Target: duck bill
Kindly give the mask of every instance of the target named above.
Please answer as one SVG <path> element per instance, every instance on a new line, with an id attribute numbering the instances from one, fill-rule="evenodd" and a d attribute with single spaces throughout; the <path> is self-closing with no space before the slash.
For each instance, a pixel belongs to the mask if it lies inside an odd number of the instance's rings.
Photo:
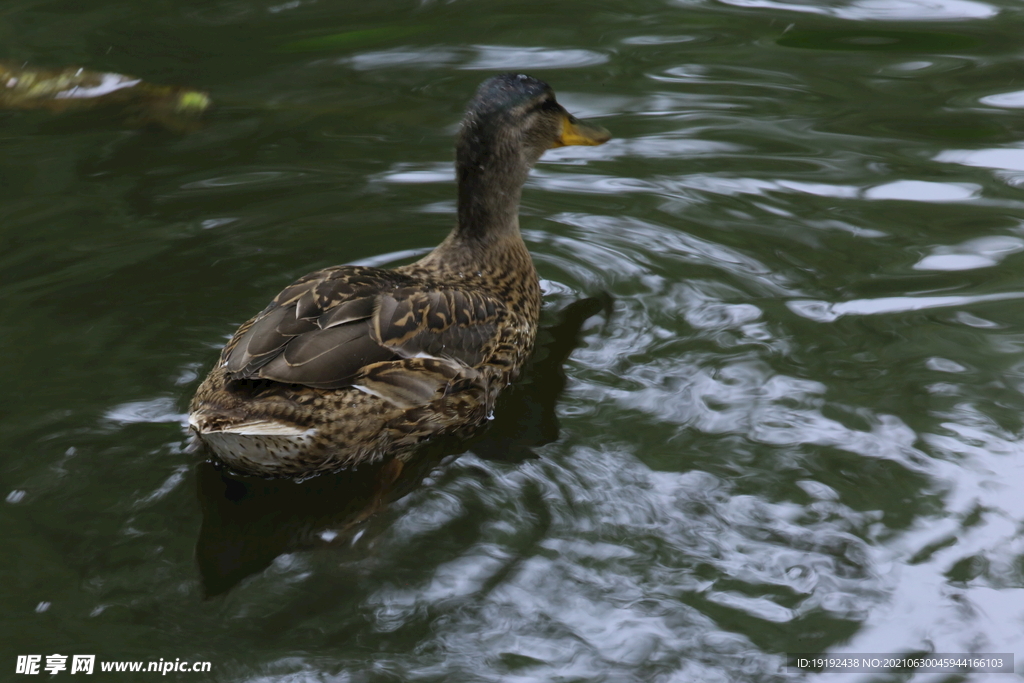
<path id="1" fill-rule="evenodd" d="M 570 115 L 565 115 L 562 120 L 562 127 L 561 134 L 552 147 L 558 147 L 575 145 L 586 146 L 594 146 L 603 144 L 611 138 L 611 134 L 603 127 L 578 120 Z"/>

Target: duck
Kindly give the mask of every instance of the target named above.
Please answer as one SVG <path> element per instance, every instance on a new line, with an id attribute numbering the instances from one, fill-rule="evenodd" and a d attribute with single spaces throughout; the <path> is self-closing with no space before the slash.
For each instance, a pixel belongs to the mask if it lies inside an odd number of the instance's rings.
<path id="1" fill-rule="evenodd" d="M 218 462 L 243 475 L 300 479 L 389 460 L 400 470 L 421 444 L 443 435 L 472 435 L 489 421 L 498 395 L 517 378 L 535 343 L 541 306 L 541 283 L 519 228 L 519 203 L 530 170 L 547 150 L 570 145 L 596 146 L 612 137 L 604 127 L 577 119 L 559 104 L 550 85 L 526 74 L 508 73 L 484 80 L 470 101 L 456 136 L 457 213 L 454 227 L 440 245 L 415 262 L 390 269 L 353 265 L 328 267 L 303 276 L 283 289 L 263 310 L 238 328 L 197 390 L 189 406 L 189 430 Z"/>

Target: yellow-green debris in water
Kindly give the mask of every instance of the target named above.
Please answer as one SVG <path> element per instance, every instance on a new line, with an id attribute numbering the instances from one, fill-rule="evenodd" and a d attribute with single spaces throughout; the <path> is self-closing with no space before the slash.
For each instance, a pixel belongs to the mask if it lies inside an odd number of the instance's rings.
<path id="1" fill-rule="evenodd" d="M 157 123 L 173 129 L 183 130 L 189 126 L 187 119 L 196 117 L 209 108 L 211 101 L 206 93 L 177 86 L 154 85 L 132 76 L 108 72 L 96 72 L 77 67 L 49 70 L 0 62 L 0 109 L 37 109 L 59 112 L 112 106 L 121 108 L 133 123 Z"/>

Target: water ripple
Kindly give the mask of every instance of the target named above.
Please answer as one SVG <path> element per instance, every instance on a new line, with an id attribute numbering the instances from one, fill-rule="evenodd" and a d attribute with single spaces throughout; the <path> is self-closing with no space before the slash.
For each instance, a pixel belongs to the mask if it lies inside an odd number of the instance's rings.
<path id="1" fill-rule="evenodd" d="M 786 304 L 794 313 L 819 322 L 832 322 L 843 316 L 852 315 L 875 315 L 908 312 L 938 308 L 959 307 L 988 302 L 1013 300 L 1024 298 L 1024 292 L 1008 292 L 979 295 L 917 296 L 886 297 L 874 299 L 863 299 L 831 304 L 823 301 L 803 300 L 790 301 Z"/>
<path id="2" fill-rule="evenodd" d="M 935 202 L 949 202 L 970 200 L 978 196 L 981 190 L 979 185 L 964 183 L 943 183 L 927 181 L 909 180 L 900 180 L 869 188 L 863 192 L 863 196 L 868 199 L 877 200 L 897 200 Z"/>
<path id="3" fill-rule="evenodd" d="M 994 16 L 1000 11 L 991 4 L 968 0 L 856 0 L 833 6 L 825 6 L 784 2 L 777 0 L 721 0 L 726 3 L 737 7 L 769 9 L 826 15 L 849 20 L 900 21 L 943 21 L 973 19 L 986 19 Z M 685 3 L 689 0 L 678 0 Z"/>
<path id="4" fill-rule="evenodd" d="M 979 102 L 983 104 L 995 107 L 1016 109 L 1019 108 L 1024 108 L 1024 91 L 1012 91 L 990 95 L 980 98 Z"/>
<path id="5" fill-rule="evenodd" d="M 764 293 L 796 295 L 797 290 L 793 289 L 789 280 L 753 257 L 724 245 L 715 243 L 666 226 L 628 216 L 616 217 L 582 214 L 564 213 L 551 217 L 555 221 L 577 228 L 583 242 L 613 244 L 634 263 L 644 263 L 654 255 L 677 262 L 707 265 L 740 277 L 753 289 Z M 605 271 L 612 273 L 631 266 L 623 264 L 615 270 Z"/>
<path id="6" fill-rule="evenodd" d="M 605 63 L 609 60 L 609 56 L 596 51 L 581 49 L 565 49 L 534 47 L 491 46 L 484 45 L 476 47 L 478 53 L 472 62 L 461 66 L 465 69 L 484 70 L 533 69 L 538 70 L 560 68 L 575 68 Z"/>
<path id="7" fill-rule="evenodd" d="M 422 48 L 405 47 L 386 50 L 365 52 L 341 59 L 336 62 L 358 70 L 365 70 L 387 68 L 434 68 L 450 64 L 458 64 L 458 68 L 469 70 L 540 70 L 562 68 L 575 68 L 601 64 L 608 61 L 608 55 L 593 50 L 487 45 L 478 45 L 471 48 L 442 48 L 438 47 Z"/>
<path id="8" fill-rule="evenodd" d="M 947 163 L 955 163 L 973 166 L 1000 170 L 1019 171 L 1024 171 L 1024 148 L 1018 147 L 1007 147 L 976 150 L 948 150 L 937 154 L 934 160 Z"/>
<path id="9" fill-rule="evenodd" d="M 108 409 L 104 415 L 105 419 L 122 426 L 127 424 L 176 422 L 187 426 L 187 415 L 179 412 L 173 399 L 164 397 L 125 403 Z"/>
<path id="10" fill-rule="evenodd" d="M 1024 239 L 1008 236 L 989 236 L 972 239 L 955 246 L 940 246 L 932 248 L 932 253 L 924 257 L 912 267 L 916 270 L 953 271 L 992 267 L 1003 261 L 1006 257 L 1024 250 Z"/>
<path id="11" fill-rule="evenodd" d="M 749 634 L 709 632 L 708 610 L 725 617 L 739 612 L 760 623 L 797 623 L 823 609 L 841 619 L 856 618 L 885 594 L 865 570 L 868 557 L 862 542 L 851 533 L 876 519 L 833 503 L 830 517 L 807 521 L 797 505 L 773 504 L 733 492 L 733 485 L 706 473 L 657 473 L 639 465 L 621 451 L 578 448 L 561 464 L 541 462 L 512 471 L 466 457 L 457 466 L 484 474 L 492 485 L 480 486 L 476 477 L 446 477 L 437 490 L 419 493 L 416 507 L 427 512 L 434 499 L 458 518 L 456 499 L 488 511 L 487 518 L 458 559 L 431 569 L 419 582 L 378 592 L 366 599 L 380 629 L 392 632 L 420 619 L 426 605 L 445 606 L 431 625 L 444 654 L 443 661 L 429 652 L 419 663 L 449 676 L 480 671 L 475 652 L 502 653 L 488 665 L 501 671 L 503 661 L 588 678 L 613 672 L 649 677 L 712 667 L 739 672 L 755 661 L 758 668 L 772 665 L 772 657 L 759 653 Z M 503 545 L 545 520 L 543 537 L 528 556 L 517 560 Z M 396 534 L 425 534 L 424 543 L 437 533 L 436 524 L 415 531 L 403 522 Z M 704 565 L 714 566 L 717 579 L 702 578 Z"/>

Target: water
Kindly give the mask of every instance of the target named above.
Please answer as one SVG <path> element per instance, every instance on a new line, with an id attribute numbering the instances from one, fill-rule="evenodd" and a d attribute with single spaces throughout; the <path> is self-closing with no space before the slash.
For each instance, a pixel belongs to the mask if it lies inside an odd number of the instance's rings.
<path id="1" fill-rule="evenodd" d="M 1016 3 L 972 0 L 809 2 L 758 0 L 593 3 L 244 1 L 152 3 L 27 0 L 0 7 L 1 57 L 54 67 L 75 64 L 208 90 L 218 108 L 192 133 L 127 128 L 111 113 L 0 112 L 0 346 L 5 384 L 0 430 L 4 572 L 0 666 L 10 671 L 18 654 L 96 654 L 99 661 L 205 660 L 213 671 L 180 678 L 227 681 L 778 681 L 784 652 L 1024 652 L 1024 423 L 1024 124 L 1019 42 L 1024 16 Z M 500 408 L 488 439 L 461 450 L 442 443 L 390 487 L 373 471 L 297 484 L 230 480 L 184 448 L 184 406 L 229 333 L 293 278 L 336 262 L 397 264 L 439 242 L 454 219 L 451 139 L 463 105 L 481 79 L 512 68 L 548 79 L 572 112 L 598 120 L 617 136 L 605 146 L 548 152 L 525 190 L 522 225 L 545 285 L 544 350 L 528 380 Z M 830 682 L 878 677 L 831 674 Z"/>

